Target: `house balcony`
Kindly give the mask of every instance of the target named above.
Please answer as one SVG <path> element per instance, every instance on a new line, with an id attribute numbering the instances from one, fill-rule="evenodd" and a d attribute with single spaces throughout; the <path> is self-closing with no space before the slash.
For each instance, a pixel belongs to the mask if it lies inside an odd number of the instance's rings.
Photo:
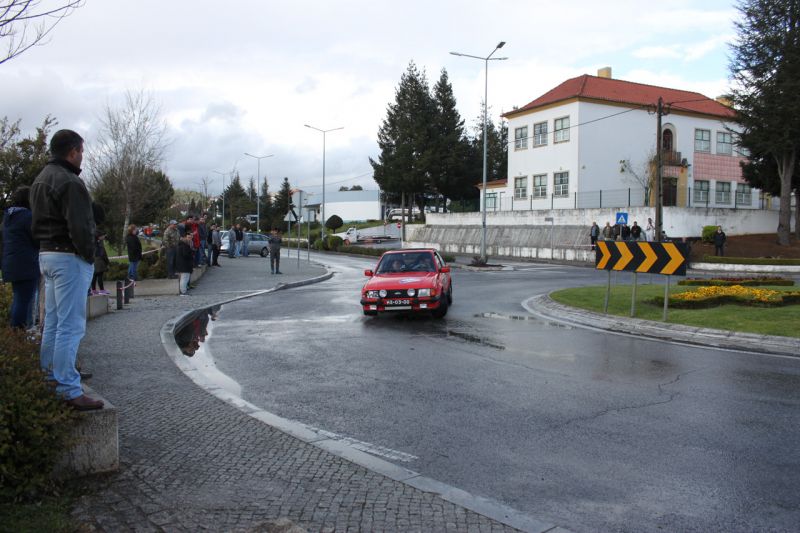
<path id="1" fill-rule="evenodd" d="M 682 156 L 681 152 L 673 151 L 662 151 L 662 164 L 668 166 L 686 166 L 687 164 L 686 160 Z"/>

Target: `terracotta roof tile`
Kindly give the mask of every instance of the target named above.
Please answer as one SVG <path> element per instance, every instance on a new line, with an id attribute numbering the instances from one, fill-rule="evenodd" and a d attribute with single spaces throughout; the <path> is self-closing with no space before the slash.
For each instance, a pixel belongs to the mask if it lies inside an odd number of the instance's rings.
<path id="1" fill-rule="evenodd" d="M 503 116 L 512 116 L 518 113 L 535 109 L 550 104 L 573 98 L 597 100 L 633 105 L 654 105 L 661 96 L 666 104 L 672 104 L 672 109 L 709 115 L 731 119 L 736 115 L 733 110 L 715 100 L 696 92 L 661 87 L 608 78 L 604 78 L 588 75 L 584 75 L 567 80 L 521 108 L 508 112 Z"/>

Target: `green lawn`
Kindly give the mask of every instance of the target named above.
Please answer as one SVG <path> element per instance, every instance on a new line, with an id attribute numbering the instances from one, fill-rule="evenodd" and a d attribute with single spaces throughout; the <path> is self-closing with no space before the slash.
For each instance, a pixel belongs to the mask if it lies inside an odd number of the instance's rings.
<path id="1" fill-rule="evenodd" d="M 765 308 L 726 304 L 721 306 L 707 309 L 669 309 L 668 322 L 694 326 L 781 336 L 800 337 L 800 305 L 790 305 L 772 308 Z M 602 313 L 606 289 L 605 285 L 558 290 L 550 295 L 552 299 L 562 304 Z M 647 284 L 637 286 L 636 318 L 658 321 L 662 319 L 663 306 L 647 302 L 656 296 L 664 296 L 664 284 Z M 630 316 L 632 285 L 612 285 L 608 313 L 619 316 Z M 694 289 L 692 287 L 678 286 L 670 284 L 670 294 Z M 797 287 L 784 287 L 770 286 L 762 288 L 780 291 L 797 290 Z"/>

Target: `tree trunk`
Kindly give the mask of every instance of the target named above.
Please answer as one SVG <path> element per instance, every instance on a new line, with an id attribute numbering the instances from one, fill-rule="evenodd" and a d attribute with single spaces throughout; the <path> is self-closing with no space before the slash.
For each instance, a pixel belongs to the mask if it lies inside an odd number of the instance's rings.
<path id="1" fill-rule="evenodd" d="M 786 246 L 790 245 L 791 223 L 791 202 L 792 190 L 791 186 L 796 158 L 796 151 L 792 150 L 787 153 L 782 154 L 782 157 L 777 158 L 778 170 L 781 182 L 779 217 L 779 221 L 777 231 L 777 242 L 779 245 Z"/>
<path id="2" fill-rule="evenodd" d="M 795 191 L 795 238 L 800 241 L 800 186 Z"/>

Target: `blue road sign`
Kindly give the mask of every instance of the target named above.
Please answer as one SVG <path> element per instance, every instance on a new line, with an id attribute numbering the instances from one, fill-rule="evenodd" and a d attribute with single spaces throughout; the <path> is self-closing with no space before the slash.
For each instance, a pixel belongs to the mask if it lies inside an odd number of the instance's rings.
<path id="1" fill-rule="evenodd" d="M 624 212 L 618 212 L 616 215 L 616 224 L 627 224 L 628 222 L 628 213 Z"/>

